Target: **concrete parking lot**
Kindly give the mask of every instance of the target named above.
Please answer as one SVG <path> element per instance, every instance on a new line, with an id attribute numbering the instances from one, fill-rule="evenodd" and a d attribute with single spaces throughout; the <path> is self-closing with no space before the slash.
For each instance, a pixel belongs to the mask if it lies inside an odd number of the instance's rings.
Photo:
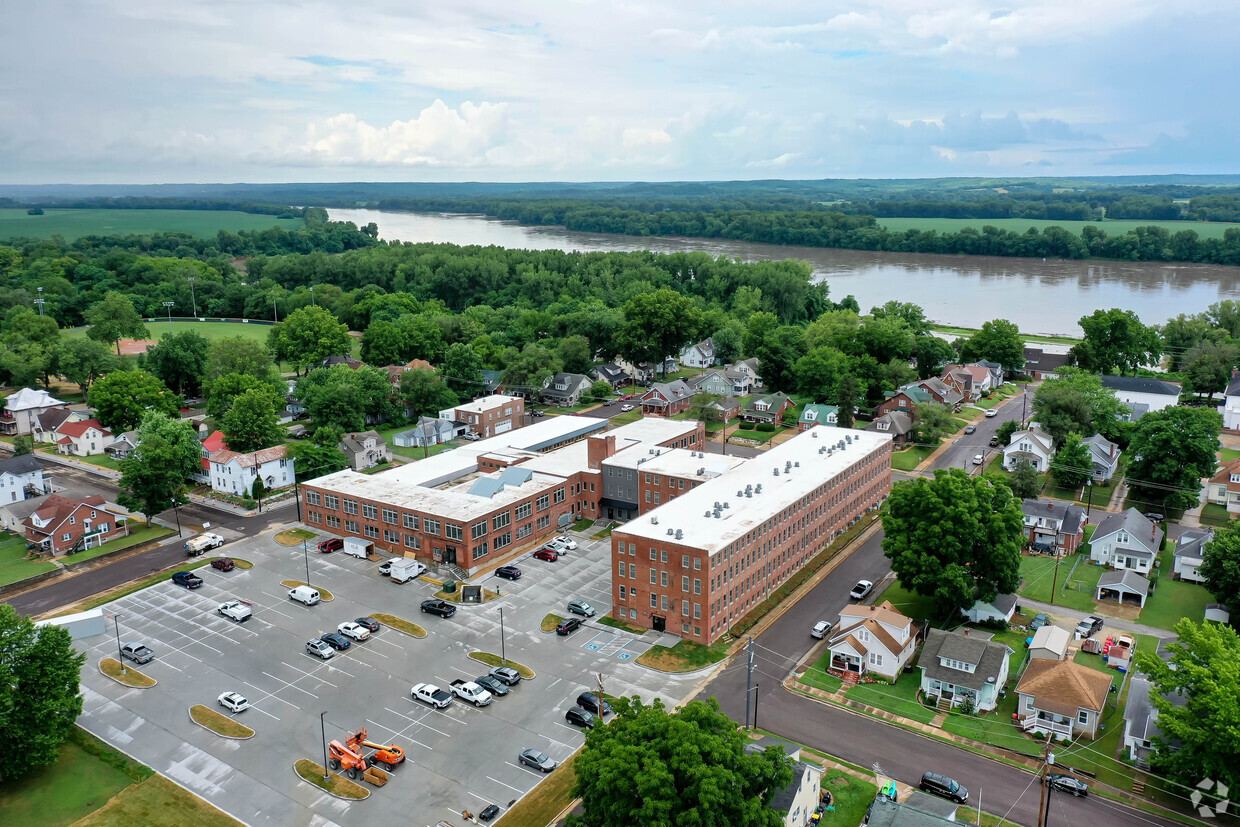
<path id="1" fill-rule="evenodd" d="M 154 649 L 157 658 L 140 669 L 160 682 L 154 689 L 127 689 L 99 673 L 99 658 L 118 655 L 113 623 L 105 634 L 77 642 L 89 655 L 83 671 L 84 712 L 80 722 L 87 729 L 248 824 L 359 824 L 375 820 L 428 825 L 495 802 L 502 807 L 530 791 L 544 776 L 516 763 L 519 750 L 533 746 L 562 761 L 583 743 L 583 733 L 565 722 L 564 713 L 581 691 L 597 688 L 600 673 L 607 693 L 679 701 L 701 675 L 670 676 L 638 666 L 632 660 L 656 642 L 673 643 L 674 636 L 636 636 L 590 621 L 566 638 L 539 631 L 540 620 L 550 611 L 564 616 L 568 599 L 586 599 L 602 614 L 609 609 L 609 544 L 578 538 L 579 548 L 555 562 L 519 559 L 523 577 L 515 582 L 487 577 L 487 588 L 500 588 L 502 597 L 483 606 L 464 606 L 449 620 L 419 613 L 419 605 L 435 588 L 423 580 L 396 586 L 377 573 L 378 563 L 280 546 L 268 536 L 230 542 L 222 551 L 254 562 L 253 570 L 201 570 L 204 586 L 191 592 L 167 581 L 109 604 L 103 611 L 119 619 L 121 644 L 138 639 Z M 344 740 L 352 729 L 367 727 L 370 741 L 402 745 L 409 758 L 384 788 L 375 788 L 367 801 L 347 803 L 297 779 L 291 764 L 301 757 L 323 762 L 318 715 L 326 711 L 327 738 Z M 507 657 L 533 668 L 538 675 L 480 710 L 458 701 L 442 712 L 410 699 L 411 684 L 426 681 L 445 687 L 454 679 L 474 679 L 488 668 L 467 657 L 469 651 L 501 651 L 501 611 Z M 424 625 L 429 636 L 419 640 L 387 628 L 325 661 L 305 653 L 305 642 L 349 619 L 384 611 Z M 244 694 L 253 706 L 237 716 L 258 734 L 248 741 L 225 740 L 191 723 L 186 709 L 197 702 L 215 707 L 217 695 L 227 690 Z M 303 580 L 308 555 L 311 583 L 329 588 L 335 599 L 309 608 L 290 600 L 281 579 Z M 254 617 L 240 625 L 217 614 L 217 604 L 233 598 L 251 602 Z"/>

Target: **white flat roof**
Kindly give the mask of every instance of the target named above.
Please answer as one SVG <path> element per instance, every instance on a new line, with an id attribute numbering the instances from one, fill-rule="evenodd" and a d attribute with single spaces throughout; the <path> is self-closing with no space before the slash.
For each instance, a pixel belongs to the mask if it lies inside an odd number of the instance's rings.
<path id="1" fill-rule="evenodd" d="M 713 555 L 725 548 L 825 482 L 837 476 L 890 441 L 890 435 L 871 432 L 829 428 L 813 428 L 736 467 L 727 474 L 713 479 L 616 529 L 616 533 L 657 541 L 669 539 L 668 531 L 682 530 L 683 536 L 676 543 L 702 549 Z M 821 447 L 833 448 L 847 436 L 853 439 L 843 450 L 818 453 Z M 728 504 L 718 519 L 712 516 L 715 502 Z M 743 493 L 747 486 L 753 486 L 753 495 L 747 498 Z M 794 463 L 790 471 L 786 471 L 787 463 Z"/>
<path id="2" fill-rule="evenodd" d="M 539 492 L 565 483 L 563 479 L 535 473 L 531 479 L 519 485 L 506 485 L 490 496 L 469 493 L 469 489 L 478 479 L 498 479 L 502 471 L 486 474 L 474 474 L 468 479 L 447 488 L 432 488 L 420 485 L 409 485 L 393 478 L 390 472 L 385 474 L 367 475 L 351 471 L 342 471 L 314 483 L 342 496 L 374 500 L 390 506 L 430 512 L 448 521 L 464 523 L 489 514 L 495 510 Z"/>
<path id="3" fill-rule="evenodd" d="M 495 394 L 473 400 L 468 403 L 456 406 L 453 410 L 475 413 L 483 413 L 489 410 L 511 404 L 519 400 L 521 398 L 512 396 Z"/>
<path id="4" fill-rule="evenodd" d="M 705 480 L 728 473 L 748 460 L 737 456 L 714 454 L 688 449 L 653 448 L 654 454 L 650 453 L 650 447 L 644 451 L 640 445 L 608 460 L 603 464 L 640 470 L 644 473 L 654 473 L 686 478 L 696 477 Z"/>

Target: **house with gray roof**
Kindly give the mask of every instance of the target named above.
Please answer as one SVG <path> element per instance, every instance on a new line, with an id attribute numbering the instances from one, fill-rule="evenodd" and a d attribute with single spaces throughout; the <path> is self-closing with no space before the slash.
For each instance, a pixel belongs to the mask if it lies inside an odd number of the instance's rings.
<path id="1" fill-rule="evenodd" d="M 1201 583 L 1203 579 L 1198 570 L 1204 561 L 1206 546 L 1214 540 L 1214 530 L 1207 528 L 1189 528 L 1178 538 L 1173 554 L 1173 577 L 1177 580 L 1185 580 L 1190 582 Z"/>
<path id="2" fill-rule="evenodd" d="M 743 747 L 747 753 L 760 753 L 771 747 L 781 749 L 793 762 L 793 776 L 788 785 L 777 791 L 767 806 L 785 815 L 784 822 L 785 827 L 805 827 L 820 801 L 822 771 L 821 767 L 800 760 L 800 748 L 783 740 L 767 736 Z"/>
<path id="3" fill-rule="evenodd" d="M 1112 392 L 1116 399 L 1130 408 L 1134 412 L 1133 421 L 1140 417 L 1135 406 L 1146 405 L 1145 412 L 1156 412 L 1177 404 L 1181 393 L 1181 387 L 1176 384 L 1150 378 L 1106 375 L 1100 377 L 1102 386 Z"/>
<path id="4" fill-rule="evenodd" d="M 1073 503 L 1055 500 L 1042 500 L 1030 498 L 1022 500 L 1021 505 L 1027 542 L 1037 548 L 1059 554 L 1073 554 L 1084 541 L 1084 530 L 1087 520 L 1085 509 Z"/>
<path id="5" fill-rule="evenodd" d="M 24 435 L 33 433 L 38 416 L 52 409 L 67 407 L 67 403 L 54 398 L 45 390 L 37 390 L 29 388 L 22 388 L 5 398 L 3 409 L 0 413 L 0 434 L 9 435 Z"/>
<path id="6" fill-rule="evenodd" d="M 932 628 L 927 630 L 925 643 L 916 665 L 921 671 L 921 690 L 924 695 L 937 698 L 939 708 L 945 710 L 959 706 L 967 701 L 971 702 L 977 711 L 986 712 L 994 709 L 999 699 L 999 691 L 1007 683 L 1009 657 L 1013 652 L 1008 646 L 992 641 L 989 635 L 973 630 L 949 632 Z"/>
<path id="7" fill-rule="evenodd" d="M 954 802 L 914 790 L 902 803 L 880 793 L 874 800 L 866 812 L 866 820 L 862 823 L 868 827 L 957 827 L 956 812 L 959 806 Z"/>
<path id="8" fill-rule="evenodd" d="M 1130 598 L 1136 602 L 1143 608 L 1150 592 L 1150 581 L 1145 577 L 1130 569 L 1116 569 L 1102 574 L 1097 582 L 1096 600 L 1101 601 L 1112 598 L 1116 599 L 1118 604 L 1123 605 L 1126 599 Z"/>
<path id="9" fill-rule="evenodd" d="M 688 410 L 694 393 L 683 380 L 678 379 L 671 382 L 655 383 L 638 398 L 643 415 L 673 416 Z"/>
<path id="10" fill-rule="evenodd" d="M 28 498 L 48 493 L 41 465 L 33 454 L 0 457 L 0 504 L 19 502 Z"/>
<path id="11" fill-rule="evenodd" d="M 566 407 L 576 406 L 584 395 L 588 394 L 593 381 L 590 377 L 581 374 L 567 373 L 556 373 L 541 393 L 542 400 L 545 404 Z"/>
<path id="12" fill-rule="evenodd" d="M 893 439 L 894 445 L 898 447 L 907 443 L 911 437 L 913 422 L 911 414 L 901 410 L 893 410 L 874 419 L 864 430 L 889 434 Z"/>
<path id="13" fill-rule="evenodd" d="M 1114 568 L 1132 570 L 1143 574 L 1150 572 L 1163 540 L 1163 532 L 1157 523 L 1148 519 L 1133 507 L 1121 513 L 1108 515 L 1098 526 L 1091 538 L 1091 560 Z"/>
<path id="14" fill-rule="evenodd" d="M 413 428 L 398 433 L 393 436 L 393 441 L 397 447 L 426 447 L 447 442 L 453 439 L 456 433 L 456 426 L 454 422 L 447 419 L 421 416 Z"/>
<path id="15" fill-rule="evenodd" d="M 1111 442 L 1101 435 L 1097 433 L 1087 438 L 1083 439 L 1082 443 L 1090 453 L 1091 463 L 1091 479 L 1096 483 L 1106 483 L 1110 481 L 1118 467 L 1122 451 L 1117 444 Z"/>
<path id="16" fill-rule="evenodd" d="M 1055 452 L 1054 439 L 1036 424 L 1032 423 L 1029 429 L 1013 433 L 1008 446 L 1003 449 L 1003 467 L 1011 472 L 1021 460 L 1027 461 L 1039 472 L 1046 472 Z"/>
<path id="17" fill-rule="evenodd" d="M 961 610 L 962 615 L 971 623 L 982 623 L 988 621 L 999 621 L 1010 622 L 1018 606 L 1018 598 L 1016 594 L 997 595 L 994 600 L 990 601 L 977 600 L 970 608 Z"/>
<path id="18" fill-rule="evenodd" d="M 1025 359 L 1024 374 L 1035 380 L 1054 379 L 1059 378 L 1059 371 L 1070 363 L 1070 356 L 1066 353 L 1060 354 L 1046 353 L 1043 349 L 1026 347 L 1023 354 Z"/>
<path id="19" fill-rule="evenodd" d="M 356 471 L 362 471 L 392 460 L 392 448 L 374 429 L 362 432 L 347 433 L 342 436 L 338 446 L 348 459 L 351 468 Z"/>
<path id="20" fill-rule="evenodd" d="M 121 433 L 112 443 L 104 446 L 104 452 L 117 461 L 125 459 L 138 446 L 138 439 L 136 430 L 132 430 Z"/>
<path id="21" fill-rule="evenodd" d="M 1158 725 L 1158 711 L 1152 700 L 1153 687 L 1145 674 L 1135 673 L 1130 678 L 1127 699 L 1124 711 L 1124 724 L 1123 743 L 1139 768 L 1148 769 L 1150 758 L 1158 748 L 1157 742 L 1163 735 Z M 1188 701 L 1187 695 L 1171 693 L 1164 696 L 1174 707 L 1183 707 Z M 1178 741 L 1170 745 L 1178 749 Z M 1163 655 L 1161 648 L 1158 654 Z"/>
<path id="22" fill-rule="evenodd" d="M 614 388 L 629 381 L 629 377 L 622 368 L 615 364 L 610 363 L 593 367 L 592 374 L 595 380 L 608 382 Z"/>
<path id="23" fill-rule="evenodd" d="M 707 368 L 716 364 L 715 350 L 712 339 L 708 337 L 700 342 L 688 346 L 681 351 L 680 362 L 683 366 L 694 368 Z"/>

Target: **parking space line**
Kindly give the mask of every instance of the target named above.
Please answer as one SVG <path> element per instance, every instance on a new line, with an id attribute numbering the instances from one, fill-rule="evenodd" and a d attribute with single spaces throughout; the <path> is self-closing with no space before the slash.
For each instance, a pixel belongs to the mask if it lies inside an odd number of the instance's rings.
<path id="1" fill-rule="evenodd" d="M 264 697 L 259 700 L 271 699 L 279 701 L 299 710 L 301 708 L 292 703 L 279 697 L 275 692 L 269 691 L 257 686 L 254 684 L 242 679 L 242 683 L 253 688 L 259 692 L 264 693 Z"/>
<path id="2" fill-rule="evenodd" d="M 400 648 L 404 648 L 400 644 L 382 637 L 378 637 L 373 634 L 370 640 L 377 642 L 380 642 Z"/>
<path id="3" fill-rule="evenodd" d="M 337 685 L 316 676 L 310 672 L 305 672 L 297 667 L 282 661 L 282 664 L 302 673 L 305 677 L 311 677 L 318 681 L 334 688 L 339 688 Z M 321 665 L 325 665 L 326 661 L 321 661 Z M 309 657 L 308 653 L 306 656 Z"/>
<path id="4" fill-rule="evenodd" d="M 492 776 L 487 776 L 487 778 L 493 782 L 516 792 L 522 795 L 524 795 L 526 791 L 520 789 L 506 783 L 500 781 Z M 511 766 L 511 762 L 508 762 Z"/>
<path id="5" fill-rule="evenodd" d="M 249 708 L 253 710 L 261 713 L 278 721 L 281 720 L 280 718 L 255 706 L 252 703 Z"/>
<path id="6" fill-rule="evenodd" d="M 293 684 L 293 683 L 285 681 L 263 670 L 263 674 L 283 683 L 289 688 L 300 691 L 317 699 L 319 696 Z"/>
<path id="7" fill-rule="evenodd" d="M 411 718 L 400 713 L 385 707 L 386 710 L 417 724 L 433 731 L 445 737 L 453 737 L 448 733 L 437 729 L 427 724 L 421 719 L 417 719 Z M 428 707 L 425 707 L 424 711 L 443 715 L 443 711 Z M 408 698 L 411 702 L 418 703 L 412 698 Z M 444 715 L 452 720 L 459 720 L 448 716 Z M 420 708 L 426 706 L 419 703 Z"/>
<path id="8" fill-rule="evenodd" d="M 419 746 L 429 751 L 433 751 L 433 747 L 411 738 L 402 731 L 393 730 L 371 719 L 366 719 L 366 721 L 379 729 L 392 733 L 395 738 L 401 738 Z"/>

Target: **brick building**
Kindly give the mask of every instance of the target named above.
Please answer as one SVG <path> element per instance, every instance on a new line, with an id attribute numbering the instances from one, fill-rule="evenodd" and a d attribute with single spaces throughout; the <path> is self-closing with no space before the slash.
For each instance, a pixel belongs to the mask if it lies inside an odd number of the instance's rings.
<path id="1" fill-rule="evenodd" d="M 62 554 L 76 547 L 89 549 L 113 539 L 128 536 L 127 519 L 125 515 L 109 510 L 103 497 L 96 494 L 77 501 L 54 494 L 46 497 L 22 524 L 28 541 L 53 554 Z"/>
<path id="2" fill-rule="evenodd" d="M 483 437 L 490 437 L 499 435 L 521 427 L 523 422 L 525 400 L 520 397 L 500 395 L 490 395 L 439 412 L 440 418 L 463 423 L 468 427 L 468 431 Z"/>
<path id="3" fill-rule="evenodd" d="M 675 497 L 612 532 L 612 595 L 616 617 L 636 626 L 675 632 L 683 638 L 706 644 L 712 643 L 867 510 L 878 505 L 890 490 L 891 438 L 884 434 L 814 428 L 681 493 L 678 484 Z"/>

